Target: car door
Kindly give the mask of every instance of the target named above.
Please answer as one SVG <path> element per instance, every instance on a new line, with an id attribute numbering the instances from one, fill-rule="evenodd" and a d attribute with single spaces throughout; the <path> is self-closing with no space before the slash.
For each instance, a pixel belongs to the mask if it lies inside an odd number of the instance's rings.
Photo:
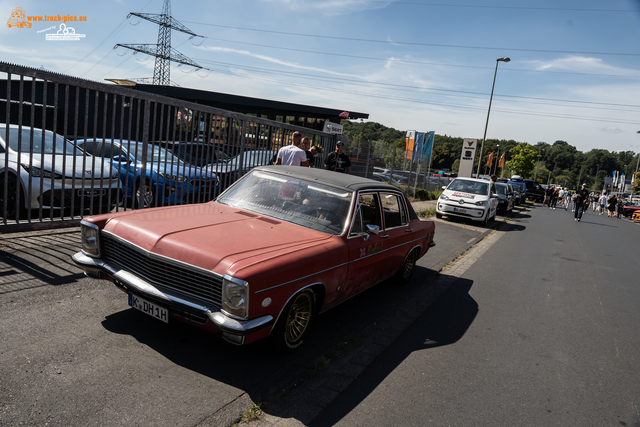
<path id="1" fill-rule="evenodd" d="M 411 243 L 414 235 L 409 225 L 407 209 L 404 203 L 405 199 L 401 194 L 394 192 L 379 192 L 381 204 L 384 229 L 384 233 L 387 237 L 380 233 L 379 237 L 386 239 L 385 246 L 380 253 L 384 258 L 381 267 L 384 271 L 382 275 L 386 278 L 396 273 L 403 263 L 411 248 Z"/>
<path id="2" fill-rule="evenodd" d="M 384 249 L 389 247 L 388 235 L 384 232 L 378 192 L 367 192 L 358 194 L 357 204 L 347 240 L 349 253 L 349 267 L 343 297 L 348 298 L 384 279 L 387 269 L 384 265 Z M 374 227 L 374 231 L 368 231 L 368 226 Z"/>

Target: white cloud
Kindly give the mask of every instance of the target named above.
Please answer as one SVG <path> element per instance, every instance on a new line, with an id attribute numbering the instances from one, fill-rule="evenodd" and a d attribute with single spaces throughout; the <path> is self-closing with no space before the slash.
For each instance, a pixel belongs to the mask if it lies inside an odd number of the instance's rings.
<path id="1" fill-rule="evenodd" d="M 543 71 L 558 71 L 579 72 L 602 73 L 617 75 L 637 75 L 637 70 L 621 68 L 609 65 L 601 58 L 578 56 L 573 55 L 549 61 L 527 61 L 532 64 L 536 70 Z"/>
<path id="2" fill-rule="evenodd" d="M 601 129 L 604 132 L 611 133 L 615 133 L 615 134 L 624 132 L 619 127 L 615 126 L 607 126 Z"/>

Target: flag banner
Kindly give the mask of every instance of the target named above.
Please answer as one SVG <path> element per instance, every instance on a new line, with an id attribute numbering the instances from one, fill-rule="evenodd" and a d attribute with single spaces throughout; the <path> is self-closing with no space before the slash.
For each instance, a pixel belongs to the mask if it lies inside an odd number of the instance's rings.
<path id="1" fill-rule="evenodd" d="M 431 131 L 425 133 L 424 139 L 422 147 L 421 161 L 426 163 L 426 165 L 430 163 L 433 147 L 434 141 L 435 131 Z"/>
<path id="2" fill-rule="evenodd" d="M 498 166 L 499 168 L 503 168 L 504 166 L 504 159 L 505 155 L 503 152 L 503 154 L 500 158 Z"/>
<path id="3" fill-rule="evenodd" d="M 414 130 L 408 130 L 406 136 L 405 158 L 405 160 L 410 159 L 413 153 L 414 144 L 416 136 L 416 131 Z"/>
<path id="4" fill-rule="evenodd" d="M 413 149 L 413 156 L 412 161 L 413 163 L 417 163 L 422 160 L 421 159 L 422 147 L 423 147 L 424 139 L 425 134 L 423 132 L 419 132 L 416 134 L 416 138 Z"/>
<path id="5" fill-rule="evenodd" d="M 488 158 L 487 165 L 489 167 L 491 167 L 493 159 L 493 152 L 491 152 Z"/>

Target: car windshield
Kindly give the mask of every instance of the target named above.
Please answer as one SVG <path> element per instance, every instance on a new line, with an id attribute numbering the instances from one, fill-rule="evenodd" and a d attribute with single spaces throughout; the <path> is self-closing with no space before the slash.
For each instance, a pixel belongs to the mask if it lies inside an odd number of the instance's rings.
<path id="1" fill-rule="evenodd" d="M 512 185 L 521 191 L 521 192 L 525 190 L 525 186 L 524 183 L 520 182 L 511 182 Z"/>
<path id="2" fill-rule="evenodd" d="M 342 233 L 346 223 L 353 192 L 348 190 L 339 189 L 314 182 L 268 172 L 254 170 L 243 178 L 216 200 L 220 203 L 302 226 L 314 230 L 334 235 L 338 235 Z"/>
<path id="3" fill-rule="evenodd" d="M 505 185 L 500 185 L 496 184 L 496 189 L 498 194 L 505 195 L 507 195 L 508 191 L 508 187 Z"/>
<path id="4" fill-rule="evenodd" d="M 454 179 L 447 189 L 454 191 L 458 191 L 476 195 L 487 195 L 489 186 L 487 182 L 481 182 L 462 179 Z"/>
<path id="5" fill-rule="evenodd" d="M 188 144 L 184 144 L 175 149 L 174 148 L 174 153 L 182 160 L 192 165 L 202 167 L 212 163 L 224 162 L 223 163 L 229 162 L 230 158 L 225 151 L 218 147 L 211 145 Z"/>
<path id="6" fill-rule="evenodd" d="M 247 151 L 247 152 L 240 154 L 226 162 L 227 164 L 235 167 L 239 166 L 241 161 L 244 168 L 251 167 L 262 166 L 268 164 L 271 158 L 275 153 L 275 151 Z"/>
<path id="7" fill-rule="evenodd" d="M 148 145 L 146 152 L 146 162 L 165 163 L 182 164 L 180 159 L 165 149 L 154 145 Z M 140 162 L 142 161 L 144 152 L 143 145 L 141 144 L 131 145 L 130 150 L 134 155 L 136 160 Z M 129 148 L 125 143 L 125 148 Z"/>
<path id="8" fill-rule="evenodd" d="M 9 128 L 9 145 L 11 149 L 15 151 L 26 152 L 33 151 L 33 153 L 56 154 L 66 154 L 71 155 L 76 154 L 82 154 L 82 151 L 61 136 L 49 131 L 43 131 L 40 129 L 33 129 L 33 148 L 31 148 L 31 128 Z M 4 126 L 0 128 L 0 137 L 4 139 L 6 136 L 6 129 Z M 43 142 L 43 133 L 44 135 L 44 145 Z"/>

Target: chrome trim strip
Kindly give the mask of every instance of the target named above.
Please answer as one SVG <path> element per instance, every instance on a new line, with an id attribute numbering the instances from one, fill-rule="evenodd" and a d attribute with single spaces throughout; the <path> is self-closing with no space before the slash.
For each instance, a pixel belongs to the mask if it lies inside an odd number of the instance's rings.
<path id="1" fill-rule="evenodd" d="M 296 282 L 302 280 L 321 274 L 334 269 L 342 267 L 349 264 L 351 262 L 346 262 L 336 266 L 320 271 L 310 274 L 306 276 L 302 277 L 286 282 L 264 289 L 257 291 L 254 293 L 255 295 L 277 288 Z"/>
<path id="2" fill-rule="evenodd" d="M 205 315 L 211 321 L 222 331 L 238 335 L 246 335 L 259 329 L 267 326 L 273 322 L 273 316 L 269 315 L 246 321 L 242 321 L 228 317 L 222 312 L 212 312 L 209 307 L 186 300 L 177 296 L 163 292 L 147 282 L 132 274 L 123 270 L 118 270 L 99 259 L 93 259 L 79 252 L 72 256 L 73 261 L 78 265 L 86 269 L 93 269 L 105 271 L 117 280 L 122 282 L 131 287 L 136 291 L 144 295 L 148 295 L 175 305 L 182 306 Z"/>
<path id="3" fill-rule="evenodd" d="M 255 292 L 254 294 L 258 294 L 278 288 L 298 281 L 306 279 L 343 266 L 363 260 L 369 257 L 377 255 L 393 249 L 411 244 L 418 241 L 422 240 L 424 238 L 418 238 L 399 245 L 380 251 L 374 254 L 363 257 L 356 260 L 349 261 L 345 263 L 320 271 L 286 282 L 264 289 Z M 427 239 L 431 234 L 430 234 L 426 235 Z M 421 246 L 419 244 L 413 248 Z"/>

